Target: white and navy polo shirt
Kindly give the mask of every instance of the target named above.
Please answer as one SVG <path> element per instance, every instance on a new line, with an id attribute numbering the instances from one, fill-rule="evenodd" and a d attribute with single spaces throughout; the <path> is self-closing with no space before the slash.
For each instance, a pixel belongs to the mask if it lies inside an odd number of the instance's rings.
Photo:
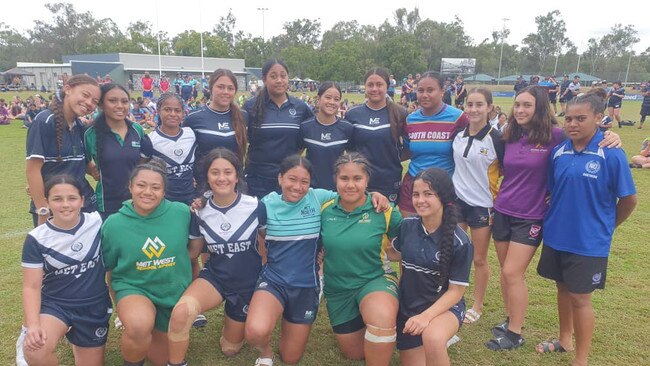
<path id="1" fill-rule="evenodd" d="M 218 147 L 223 147 L 232 151 L 237 154 L 241 151 L 236 139 L 234 126 L 232 120 L 232 111 L 219 112 L 206 105 L 204 107 L 187 115 L 183 122 L 183 127 L 188 127 L 194 131 L 198 145 L 196 152 L 196 162 L 199 163 L 204 156 L 211 150 Z M 248 113 L 242 109 L 244 120 L 248 122 Z M 240 148 L 245 150 L 245 147 Z"/>
<path id="2" fill-rule="evenodd" d="M 504 156 L 505 144 L 499 132 L 488 124 L 474 136 L 469 136 L 469 126 L 455 137 L 453 143 L 453 155 L 455 166 L 454 174 L 452 178 L 457 196 L 469 206 L 491 208 L 498 190 L 498 180 Z"/>
<path id="3" fill-rule="evenodd" d="M 585 256 L 600 257 L 608 257 L 616 219 L 617 199 L 637 194 L 624 150 L 617 148 L 611 149 L 598 147 L 598 143 L 603 140 L 603 132 L 598 130 L 587 146 L 583 151 L 575 151 L 572 140 L 566 140 L 555 147 L 552 151 L 548 177 L 548 188 L 551 198 L 550 207 L 544 219 L 543 232 L 543 243 L 558 251 L 563 251 Z"/>

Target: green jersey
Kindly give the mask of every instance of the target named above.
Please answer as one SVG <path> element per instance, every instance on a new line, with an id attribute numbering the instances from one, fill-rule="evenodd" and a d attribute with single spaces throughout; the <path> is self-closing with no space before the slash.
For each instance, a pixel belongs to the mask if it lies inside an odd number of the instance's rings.
<path id="1" fill-rule="evenodd" d="M 401 214 L 393 206 L 388 212 L 376 213 L 369 194 L 365 204 L 357 208 L 352 212 L 346 212 L 340 205 L 338 198 L 325 203 L 321 214 L 321 239 L 325 249 L 324 269 L 325 295 L 343 291 L 357 289 L 388 272 L 393 272 L 386 255 L 385 250 L 389 244 L 388 238 L 393 238 L 398 234 L 401 221 Z"/>
<path id="2" fill-rule="evenodd" d="M 190 211 L 188 205 L 164 199 L 158 207 L 146 217 L 140 215 L 135 211 L 131 200 L 125 202 L 119 211 L 108 218 L 102 228 L 102 247 L 105 266 L 107 271 L 111 271 L 111 287 L 116 294 L 116 301 L 129 294 L 142 294 L 151 300 L 156 306 L 173 307 L 189 285 L 192 277 L 188 246 L 190 219 Z"/>

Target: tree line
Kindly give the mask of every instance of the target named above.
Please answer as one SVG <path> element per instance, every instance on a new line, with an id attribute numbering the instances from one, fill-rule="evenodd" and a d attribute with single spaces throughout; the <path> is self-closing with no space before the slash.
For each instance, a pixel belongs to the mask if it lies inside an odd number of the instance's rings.
<path id="1" fill-rule="evenodd" d="M 266 58 L 274 57 L 283 58 L 294 76 L 325 80 L 360 81 L 368 68 L 379 65 L 389 68 L 398 79 L 412 73 L 440 69 L 441 57 L 476 58 L 476 72 L 497 76 L 501 54 L 503 48 L 501 75 L 530 74 L 574 73 L 579 67 L 580 71 L 611 80 L 624 78 L 629 61 L 630 81 L 650 80 L 650 47 L 637 56 L 630 47 L 640 41 L 634 25 L 614 24 L 605 36 L 589 38 L 586 51 L 579 54 L 575 44 L 566 36 L 566 24 L 559 10 L 535 17 L 537 32 L 528 34 L 519 45 L 508 42 L 509 29 L 505 27 L 482 40 L 473 40 L 465 31 L 463 22 L 457 17 L 452 22 L 441 22 L 421 17 L 418 8 L 411 10 L 400 8 L 378 25 L 361 25 L 355 20 L 337 22 L 331 29 L 323 31 L 320 21 L 313 19 L 297 19 L 284 23 L 284 32 L 267 40 L 236 29 L 237 20 L 231 12 L 220 18 L 210 31 L 203 32 L 204 57 L 245 58 L 247 67 L 260 67 Z M 122 52 L 133 53 L 157 54 L 160 40 L 160 52 L 165 55 L 200 56 L 200 32 L 188 30 L 172 36 L 165 32 L 154 32 L 151 22 L 135 21 L 122 31 L 112 19 L 97 18 L 90 12 L 77 12 L 70 3 L 49 3 L 44 6 L 50 11 L 50 19 L 36 20 L 32 28 L 24 34 L 0 22 L 0 68 L 4 70 L 15 66 L 16 61 L 45 62 L 60 62 L 63 55 Z"/>

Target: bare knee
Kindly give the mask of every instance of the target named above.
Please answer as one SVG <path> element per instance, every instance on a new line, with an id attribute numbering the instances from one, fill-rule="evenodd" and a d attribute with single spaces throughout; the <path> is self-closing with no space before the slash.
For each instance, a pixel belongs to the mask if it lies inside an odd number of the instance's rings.
<path id="1" fill-rule="evenodd" d="M 429 351 L 433 351 L 446 350 L 446 346 L 449 339 L 440 331 L 436 329 L 432 329 L 432 327 L 428 327 L 422 334 L 422 339 L 425 350 Z"/>
<path id="2" fill-rule="evenodd" d="M 36 366 L 44 364 L 53 358 L 56 359 L 55 346 L 47 344 L 40 349 L 34 351 L 30 351 L 24 348 L 23 348 L 25 360 L 29 365 Z"/>
<path id="3" fill-rule="evenodd" d="M 473 261 L 475 268 L 478 267 L 483 267 L 487 268 L 488 265 L 487 258 L 480 258 L 476 256 L 475 256 Z"/>
<path id="4" fill-rule="evenodd" d="M 591 299 L 591 294 L 580 294 L 570 293 L 571 305 L 575 308 L 588 308 L 592 306 Z"/>
<path id="5" fill-rule="evenodd" d="M 503 267 L 502 270 L 502 276 L 505 281 L 506 285 L 514 285 L 523 282 L 524 276 L 523 278 L 523 273 L 521 273 L 517 270 L 515 268 L 507 267 Z"/>
<path id="6" fill-rule="evenodd" d="M 293 364 L 297 364 L 301 359 L 302 358 L 302 354 L 297 354 L 290 352 L 283 352 L 281 349 L 280 354 L 280 356 L 282 360 L 283 363 L 293 365 Z"/>
<path id="7" fill-rule="evenodd" d="M 125 324 L 123 332 L 123 336 L 127 338 L 131 341 L 135 343 L 139 343 L 151 338 L 151 333 L 153 329 L 151 325 L 144 322 L 138 322 L 136 321 Z"/>
<path id="8" fill-rule="evenodd" d="M 244 342 L 243 340 L 237 343 L 228 341 L 223 335 L 220 338 L 220 344 L 222 353 L 227 357 L 232 357 L 238 354 L 242 347 Z"/>
<path id="9" fill-rule="evenodd" d="M 245 338 L 247 342 L 253 345 L 259 345 L 266 342 L 272 330 L 267 329 L 264 325 L 256 322 L 251 322 L 247 321 L 245 325 Z"/>

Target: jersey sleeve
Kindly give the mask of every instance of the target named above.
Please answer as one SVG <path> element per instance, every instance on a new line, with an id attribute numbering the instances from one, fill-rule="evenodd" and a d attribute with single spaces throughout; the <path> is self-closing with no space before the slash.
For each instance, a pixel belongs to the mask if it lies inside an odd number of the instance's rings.
<path id="1" fill-rule="evenodd" d="M 199 222 L 199 218 L 193 213 L 191 213 L 190 223 L 189 234 L 189 239 L 198 239 L 203 237 L 200 231 Z"/>
<path id="2" fill-rule="evenodd" d="M 44 138 L 46 125 L 45 121 L 40 120 L 40 118 L 36 118 L 31 127 L 28 129 L 26 143 L 26 158 L 29 159 L 35 158 L 44 159 L 46 154 L 45 149 L 45 143 Z"/>
<path id="3" fill-rule="evenodd" d="M 392 239 L 391 244 L 392 248 L 397 251 L 401 253 L 402 245 L 402 238 L 404 237 L 405 233 L 404 233 L 409 225 L 404 223 L 403 225 L 400 225 L 397 235 Z"/>
<path id="4" fill-rule="evenodd" d="M 258 228 L 261 229 L 265 229 L 267 224 L 267 215 L 266 206 L 262 202 L 258 200 L 258 205 L 256 209 L 256 211 L 258 219 Z"/>
<path id="5" fill-rule="evenodd" d="M 636 194 L 636 190 L 630 169 L 624 151 L 619 148 L 610 150 L 606 161 L 608 166 L 609 181 L 611 182 L 611 190 L 615 193 L 618 198 L 621 198 Z"/>
<path id="6" fill-rule="evenodd" d="M 97 148 L 96 143 L 96 137 L 95 130 L 92 126 L 91 128 L 87 129 L 84 135 L 84 142 L 86 158 L 89 162 L 95 160 Z"/>
<path id="7" fill-rule="evenodd" d="M 36 239 L 32 235 L 27 235 L 23 248 L 22 259 L 22 267 L 30 269 L 39 269 L 43 268 L 43 257 L 40 249 L 40 245 Z"/>
<path id="8" fill-rule="evenodd" d="M 547 183 L 547 191 L 551 194 L 552 194 L 554 187 L 554 165 L 555 161 L 554 156 L 559 147 L 555 147 L 557 148 L 552 149 L 550 156 L 548 158 L 548 162 Z"/>
<path id="9" fill-rule="evenodd" d="M 454 136 L 465 129 L 468 125 L 469 124 L 469 120 L 467 114 L 463 112 L 458 119 L 456 123 L 455 132 L 454 130 L 453 136 Z"/>
<path id="10" fill-rule="evenodd" d="M 505 151 L 505 142 L 502 136 L 498 131 L 494 130 L 493 131 L 495 132 L 492 136 L 494 147 L 498 162 L 500 167 L 504 167 L 503 166 Z"/>
<path id="11" fill-rule="evenodd" d="M 459 229 L 456 230 L 455 247 L 453 253 L 451 262 L 449 267 L 450 271 L 449 279 L 449 283 L 462 286 L 469 286 L 469 277 L 474 253 L 473 246 L 465 233 L 459 233 Z"/>
<path id="12" fill-rule="evenodd" d="M 316 196 L 319 203 L 319 206 L 321 206 L 326 202 L 330 201 L 338 196 L 337 192 L 316 188 L 317 189 L 313 189 L 313 191 Z"/>
<path id="13" fill-rule="evenodd" d="M 387 234 L 389 238 L 392 238 L 398 236 L 400 229 L 402 218 L 401 214 L 397 208 L 393 207 L 391 213 L 388 225 Z"/>
<path id="14" fill-rule="evenodd" d="M 154 151 L 153 144 L 149 136 L 150 135 L 144 135 L 141 139 L 141 141 L 140 154 L 142 158 L 150 158 L 154 155 Z"/>
<path id="15" fill-rule="evenodd" d="M 106 270 L 107 271 L 112 271 L 116 267 L 117 263 L 117 258 L 118 254 L 116 249 L 112 241 L 110 240 L 111 236 L 110 234 L 112 225 L 110 225 L 110 220 L 107 220 L 101 229 L 102 251 L 102 256 Z"/>

